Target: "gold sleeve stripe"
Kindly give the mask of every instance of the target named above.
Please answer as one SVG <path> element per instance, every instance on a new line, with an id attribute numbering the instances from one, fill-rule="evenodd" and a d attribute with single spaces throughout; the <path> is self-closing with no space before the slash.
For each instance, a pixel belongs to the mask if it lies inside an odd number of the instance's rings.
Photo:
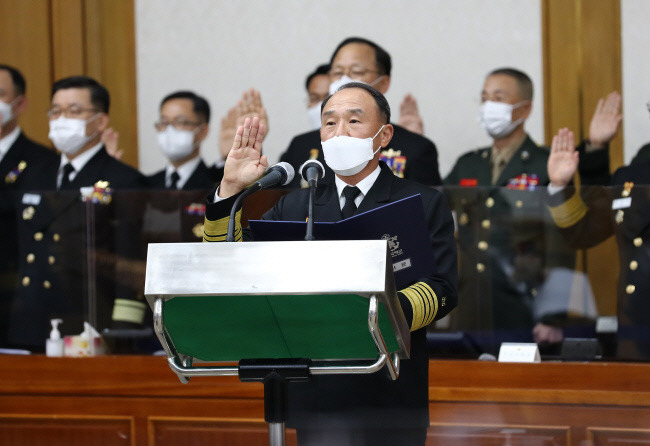
<path id="1" fill-rule="evenodd" d="M 112 316 L 112 320 L 129 322 L 139 324 L 143 322 L 146 307 L 146 303 L 125 299 L 115 299 Z"/>
<path id="2" fill-rule="evenodd" d="M 430 286 L 423 282 L 419 282 L 401 291 L 407 298 L 412 305 L 413 319 L 411 323 L 411 332 L 426 326 L 434 320 L 438 310 L 438 300 L 436 295 Z"/>
<path id="3" fill-rule="evenodd" d="M 418 289 L 425 299 L 425 305 L 428 311 L 425 314 L 423 320 L 423 327 L 431 323 L 437 312 L 437 300 L 435 295 L 429 286 L 421 282 L 419 282 L 413 285 L 414 288 Z"/>
<path id="4" fill-rule="evenodd" d="M 423 282 L 419 282 L 413 285 L 413 286 L 418 288 L 425 292 L 429 299 L 430 309 L 431 307 L 432 311 L 429 318 L 426 319 L 424 325 L 428 325 L 436 318 L 437 312 L 439 308 L 439 304 L 437 296 L 431 287 L 427 284 Z"/>
<path id="5" fill-rule="evenodd" d="M 204 231 L 203 242 L 216 242 L 225 241 L 228 227 L 229 217 L 225 217 L 220 219 L 212 221 L 206 218 L 204 222 Z M 235 241 L 242 241 L 241 214 L 241 209 L 237 211 L 235 219 Z"/>
<path id="6" fill-rule="evenodd" d="M 407 297 L 411 305 L 412 309 L 413 316 L 412 314 L 412 320 L 410 326 L 412 327 L 410 331 L 413 331 L 417 321 L 421 320 L 421 317 L 419 313 L 420 307 L 417 302 L 420 302 L 419 296 L 416 292 L 409 288 L 400 291 Z"/>
<path id="7" fill-rule="evenodd" d="M 566 228 L 574 225 L 586 215 L 588 208 L 582 199 L 578 190 L 577 189 L 573 196 L 565 202 L 555 207 L 549 205 L 549 209 L 554 220 L 557 226 L 561 228 Z"/>

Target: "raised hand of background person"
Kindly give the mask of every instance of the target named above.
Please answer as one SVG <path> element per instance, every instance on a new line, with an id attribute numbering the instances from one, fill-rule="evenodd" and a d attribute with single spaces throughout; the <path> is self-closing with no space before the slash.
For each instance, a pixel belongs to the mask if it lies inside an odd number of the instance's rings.
<path id="1" fill-rule="evenodd" d="M 417 103 L 415 99 L 411 94 L 407 94 L 402 102 L 400 106 L 400 116 L 398 122 L 399 125 L 414 133 L 423 135 L 423 124 L 422 119 L 419 113 Z"/>

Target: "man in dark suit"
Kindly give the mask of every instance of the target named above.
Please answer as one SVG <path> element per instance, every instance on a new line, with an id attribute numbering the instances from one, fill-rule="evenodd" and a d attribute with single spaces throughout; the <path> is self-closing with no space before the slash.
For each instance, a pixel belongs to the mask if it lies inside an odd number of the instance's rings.
<path id="1" fill-rule="evenodd" d="M 40 165 L 24 173 L 23 186 L 26 191 L 17 197 L 15 205 L 19 222 L 19 283 L 11 312 L 9 339 L 11 345 L 42 351 L 48 331 L 49 318 L 63 317 L 63 334 L 79 333 L 83 327 L 81 321 L 88 318 L 103 328 L 109 325 L 139 326 L 145 313 L 145 302 L 136 299 L 139 285 L 138 279 L 123 273 L 132 271 L 142 253 L 138 239 L 139 229 L 136 200 L 119 192 L 123 189 L 135 189 L 145 187 L 144 177 L 136 170 L 118 161 L 107 154 L 100 140 L 102 131 L 108 126 L 109 92 L 95 80 L 82 76 L 64 78 L 54 83 L 49 112 L 50 138 L 61 154 L 57 161 Z"/>
<path id="2" fill-rule="evenodd" d="M 211 189 L 220 178 L 214 177 L 214 172 L 209 169 L 200 157 L 200 146 L 207 136 L 209 130 L 210 110 L 208 102 L 202 97 L 190 91 L 179 91 L 170 94 L 163 99 L 160 106 L 160 118 L 155 124 L 158 135 L 158 143 L 164 155 L 168 161 L 166 168 L 148 177 L 151 188 L 177 190 Z"/>
<path id="3" fill-rule="evenodd" d="M 367 39 L 352 37 L 341 42 L 334 52 L 330 62 L 331 93 L 345 83 L 353 81 L 363 82 L 372 86 L 383 94 L 389 89 L 392 64 L 390 56 L 384 49 Z M 389 145 L 383 148 L 380 156 L 398 177 L 410 179 L 425 185 L 438 185 L 442 182 L 439 173 L 437 150 L 433 142 L 422 136 L 411 132 L 393 123 L 394 133 Z M 280 159 L 293 165 L 296 170 L 308 159 L 316 159 L 323 161 L 319 130 L 313 130 L 293 138 L 287 150 L 282 154 Z M 334 173 L 327 167 L 327 173 L 324 181 L 331 181 Z M 301 179 L 295 178 L 290 186 L 299 187 Z"/>
<path id="4" fill-rule="evenodd" d="M 554 268 L 574 269 L 574 252 L 566 249 L 553 225 L 547 225 L 544 197 L 536 189 L 549 183 L 546 166 L 549 152 L 547 148 L 538 146 L 527 134 L 524 127 L 532 109 L 533 83 L 526 74 L 511 67 L 493 70 L 486 78 L 481 95 L 481 124 L 493 140 L 492 146 L 471 151 L 461 156 L 445 180 L 445 185 L 461 187 L 447 189 L 449 200 L 457 215 L 461 261 L 460 293 L 463 297 L 461 306 L 455 314 L 454 329 L 476 330 L 482 347 L 495 353 L 501 341 L 553 343 L 562 339 L 562 331 L 556 324 L 563 318 L 556 314 L 537 320 L 532 316 L 536 297 L 545 280 L 544 270 L 549 271 Z M 607 143 L 613 138 L 620 122 L 620 114 L 616 111 L 621 97 L 613 93 L 597 107 L 590 129 L 590 141 L 585 141 L 580 150 L 585 153 L 581 177 L 585 183 L 600 182 L 609 175 Z M 538 268 L 529 268 L 536 263 Z"/>
<path id="5" fill-rule="evenodd" d="M 649 247 L 650 232 L 650 190 L 647 186 L 650 182 L 650 161 L 640 162 L 618 169 L 612 177 L 611 187 L 574 188 L 569 186 L 579 164 L 579 154 L 574 148 L 574 134 L 567 129 L 561 129 L 554 138 L 548 164 L 550 182 L 548 202 L 554 220 L 573 248 L 591 248 L 612 235 L 616 235 L 620 267 L 617 292 L 618 336 L 618 356 L 625 359 L 650 359 L 650 282 L 649 277 L 650 265 L 650 253 Z"/>
<path id="6" fill-rule="evenodd" d="M 292 385 L 289 391 L 290 406 L 289 425 L 296 427 L 300 445 L 341 444 L 424 444 L 428 422 L 428 357 L 426 349 L 426 325 L 448 314 L 456 305 L 456 258 L 452 219 L 443 195 L 434 189 L 395 176 L 387 165 L 380 161 L 380 149 L 389 145 L 393 132 L 388 104 L 382 94 L 370 86 L 351 82 L 324 101 L 321 134 L 325 159 L 336 172 L 335 180 L 319 186 L 315 199 L 314 218 L 318 221 L 336 221 L 415 194 L 421 194 L 436 268 L 397 294 L 411 331 L 411 359 L 403 361 L 398 381 L 392 382 L 381 373 L 366 376 L 314 377 L 311 382 Z M 259 126 L 259 120 L 255 118 L 238 129 L 233 146 L 226 161 L 224 177 L 216 192 L 208 196 L 204 240 L 209 241 L 223 241 L 228 221 L 229 210 L 237 196 L 251 183 L 261 176 L 269 163 L 261 153 L 261 143 L 265 128 Z M 276 220 L 304 221 L 307 215 L 309 194 L 307 190 L 298 190 L 285 196 L 262 218 Z"/>

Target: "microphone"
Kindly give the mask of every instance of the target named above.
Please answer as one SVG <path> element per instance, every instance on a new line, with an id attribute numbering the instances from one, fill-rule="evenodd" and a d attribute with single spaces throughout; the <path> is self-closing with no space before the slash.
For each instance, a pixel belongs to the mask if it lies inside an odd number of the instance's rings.
<path id="1" fill-rule="evenodd" d="M 316 187 L 319 180 L 325 176 L 325 171 L 324 167 L 320 161 L 316 160 L 309 160 L 304 163 L 300 166 L 299 172 L 302 178 L 307 182 L 310 187 Z"/>
<path id="2" fill-rule="evenodd" d="M 261 189 L 272 187 L 278 185 L 287 185 L 293 180 L 295 173 L 293 166 L 286 162 L 280 162 L 268 168 L 264 177 L 254 183 L 240 194 L 235 201 L 231 209 L 227 232 L 226 241 L 231 242 L 235 241 L 234 233 L 235 231 L 235 218 L 237 210 L 245 198 Z"/>
<path id="3" fill-rule="evenodd" d="M 295 171 L 292 165 L 286 162 L 280 162 L 270 167 L 265 173 L 265 176 L 253 184 L 259 189 L 262 189 L 279 185 L 285 186 L 291 182 L 295 175 Z"/>
<path id="4" fill-rule="evenodd" d="M 307 227 L 306 230 L 305 240 L 309 241 L 314 240 L 313 231 L 313 227 L 314 221 L 313 217 L 315 194 L 318 181 L 323 178 L 325 174 L 325 170 L 322 164 L 317 160 L 308 160 L 300 167 L 299 171 L 303 179 L 308 183 L 310 190 L 308 209 Z"/>

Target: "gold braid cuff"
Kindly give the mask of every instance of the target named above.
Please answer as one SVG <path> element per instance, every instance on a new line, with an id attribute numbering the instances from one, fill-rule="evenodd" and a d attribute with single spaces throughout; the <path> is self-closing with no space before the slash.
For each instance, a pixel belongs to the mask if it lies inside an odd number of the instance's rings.
<path id="1" fill-rule="evenodd" d="M 206 216 L 204 223 L 204 227 L 203 242 L 220 242 L 226 240 L 229 218 L 228 216 L 214 221 L 208 220 Z M 235 231 L 234 233 L 235 241 L 239 242 L 242 241 L 241 212 L 242 213 L 241 209 L 237 211 L 235 218 Z"/>
<path id="2" fill-rule="evenodd" d="M 435 293 L 429 285 L 423 282 L 419 282 L 407 288 L 400 291 L 405 295 L 411 304 L 412 308 L 413 318 L 411 322 L 411 331 L 417 330 L 430 324 L 434 319 L 438 310 L 438 299 Z"/>
<path id="3" fill-rule="evenodd" d="M 573 196 L 566 201 L 557 206 L 549 206 L 549 209 L 554 220 L 557 226 L 561 228 L 567 228 L 574 225 L 586 215 L 588 208 L 581 197 L 578 189 L 577 189 Z"/>
<path id="4" fill-rule="evenodd" d="M 140 324 L 143 322 L 146 308 L 146 304 L 143 302 L 126 299 L 115 299 L 112 316 L 112 321 L 122 321 Z"/>

